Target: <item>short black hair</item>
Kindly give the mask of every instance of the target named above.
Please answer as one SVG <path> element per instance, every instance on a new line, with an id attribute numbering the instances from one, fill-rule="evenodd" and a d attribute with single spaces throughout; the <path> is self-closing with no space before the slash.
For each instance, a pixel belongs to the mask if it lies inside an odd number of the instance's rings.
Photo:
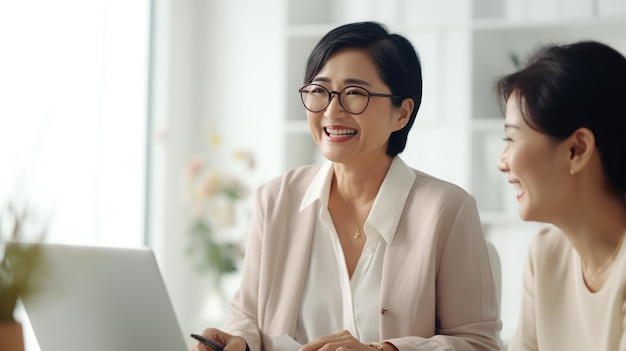
<path id="1" fill-rule="evenodd" d="M 390 89 L 392 94 L 401 96 L 391 100 L 394 107 L 399 107 L 405 98 L 411 98 L 414 102 L 414 108 L 405 127 L 391 134 L 386 154 L 393 157 L 404 150 L 410 129 L 413 124 L 420 106 L 422 97 L 422 76 L 420 59 L 416 51 L 408 39 L 398 34 L 391 34 L 384 25 L 374 22 L 360 22 L 342 25 L 332 30 L 322 37 L 311 53 L 307 61 L 304 79 L 304 84 L 310 83 L 323 67 L 331 56 L 339 50 L 351 48 L 361 49 L 367 52 L 378 69 L 378 73 L 383 81 Z"/>

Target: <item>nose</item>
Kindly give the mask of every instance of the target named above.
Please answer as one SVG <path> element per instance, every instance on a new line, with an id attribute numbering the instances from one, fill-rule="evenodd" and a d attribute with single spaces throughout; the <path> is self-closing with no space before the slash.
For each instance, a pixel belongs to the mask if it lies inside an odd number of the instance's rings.
<path id="1" fill-rule="evenodd" d="M 336 112 L 339 112 L 344 111 L 342 104 L 341 106 L 340 97 L 340 93 L 335 91 L 333 91 L 329 93 L 329 101 L 328 105 L 325 110 L 324 113 L 330 116 L 331 117 L 335 116 L 336 117 L 341 115 Z"/>
<path id="2" fill-rule="evenodd" d="M 507 163 L 506 152 L 506 148 L 500 155 L 497 160 L 497 166 L 500 171 L 505 173 L 509 172 L 508 161 Z"/>

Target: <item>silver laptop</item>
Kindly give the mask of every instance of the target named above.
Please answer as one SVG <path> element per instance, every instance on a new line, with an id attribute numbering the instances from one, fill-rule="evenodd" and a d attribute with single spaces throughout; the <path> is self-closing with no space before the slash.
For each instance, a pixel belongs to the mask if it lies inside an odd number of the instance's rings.
<path id="1" fill-rule="evenodd" d="M 44 273 L 40 279 L 40 293 L 22 300 L 23 304 L 41 351 L 76 351 L 80 350 L 101 351 L 139 351 L 143 350 L 162 351 L 183 351 L 189 348 L 182 333 L 153 252 L 147 248 L 119 248 L 48 244 L 28 244 L 41 246 L 44 260 Z M 17 244 L 8 242 L 7 251 Z"/>

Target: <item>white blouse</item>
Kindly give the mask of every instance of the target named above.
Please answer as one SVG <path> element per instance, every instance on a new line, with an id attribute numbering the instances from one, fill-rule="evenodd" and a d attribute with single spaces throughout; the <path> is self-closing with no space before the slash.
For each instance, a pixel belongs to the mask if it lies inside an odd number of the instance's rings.
<path id="1" fill-rule="evenodd" d="M 311 184 L 303 200 L 301 209 L 317 201 L 317 216 L 306 280 L 294 339 L 301 344 L 305 344 L 320 336 L 333 334 L 345 329 L 363 343 L 379 341 L 379 297 L 381 285 L 383 261 L 386 245 L 393 236 L 393 232 L 382 233 L 376 228 L 382 228 L 375 223 L 386 223 L 385 228 L 395 228 L 398 223 L 387 223 L 391 217 L 399 220 L 400 216 L 389 216 L 388 213 L 402 213 L 404 203 L 395 203 L 393 208 L 381 208 L 377 205 L 379 197 L 395 196 L 396 192 L 408 192 L 412 184 L 398 172 L 398 167 L 391 166 L 378 194 L 363 228 L 367 238 L 366 243 L 350 280 L 342 248 L 328 209 L 328 201 L 333 172 L 332 163 L 328 162 L 322 168 Z M 394 191 L 381 191 L 390 187 Z"/>

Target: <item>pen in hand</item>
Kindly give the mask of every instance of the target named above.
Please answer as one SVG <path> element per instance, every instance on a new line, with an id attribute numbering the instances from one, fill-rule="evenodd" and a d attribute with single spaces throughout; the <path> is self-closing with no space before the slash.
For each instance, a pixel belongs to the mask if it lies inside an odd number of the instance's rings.
<path id="1" fill-rule="evenodd" d="M 191 334 L 190 336 L 195 339 L 204 344 L 209 346 L 215 350 L 218 351 L 223 351 L 224 347 L 224 346 L 213 340 L 207 338 L 200 335 L 195 334 Z"/>

